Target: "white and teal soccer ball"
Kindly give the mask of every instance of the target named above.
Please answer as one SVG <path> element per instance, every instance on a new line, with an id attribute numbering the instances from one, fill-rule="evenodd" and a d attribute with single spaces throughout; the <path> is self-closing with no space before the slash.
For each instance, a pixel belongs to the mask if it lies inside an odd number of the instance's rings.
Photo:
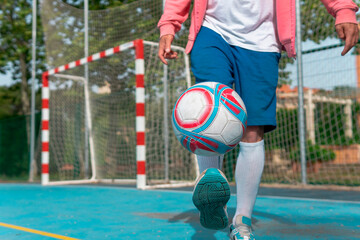
<path id="1" fill-rule="evenodd" d="M 247 118 L 247 114 L 245 106 L 240 96 L 232 89 L 223 84 L 215 82 L 204 82 L 195 85 L 186 90 L 179 98 L 175 104 L 172 115 L 172 122 L 174 131 L 177 138 L 184 147 L 191 152 L 199 155 L 212 156 L 223 154 L 231 150 L 239 143 L 246 128 Z"/>

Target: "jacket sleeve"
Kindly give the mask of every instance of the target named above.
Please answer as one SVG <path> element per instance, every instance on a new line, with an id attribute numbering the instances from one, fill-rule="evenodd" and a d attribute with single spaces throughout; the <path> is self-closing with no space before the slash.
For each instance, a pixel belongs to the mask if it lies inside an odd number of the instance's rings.
<path id="1" fill-rule="evenodd" d="M 182 24 L 188 17 L 190 9 L 191 0 L 166 0 L 165 5 L 164 12 L 157 25 L 160 30 L 160 37 L 164 35 L 170 34 L 173 35 L 181 29 Z"/>
<path id="2" fill-rule="evenodd" d="M 356 15 L 355 15 L 359 8 L 358 7 L 352 0 L 321 0 L 325 6 L 327 10 L 332 16 L 336 18 L 335 23 L 335 25 L 342 23 L 353 23 L 357 24 Z"/>

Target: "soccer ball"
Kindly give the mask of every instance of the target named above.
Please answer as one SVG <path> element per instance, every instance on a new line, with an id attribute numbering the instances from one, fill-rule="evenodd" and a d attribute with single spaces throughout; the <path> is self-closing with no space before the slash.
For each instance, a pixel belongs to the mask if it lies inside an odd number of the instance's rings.
<path id="1" fill-rule="evenodd" d="M 239 95 L 232 89 L 223 84 L 215 82 L 204 82 L 195 85 L 186 90 L 179 98 L 175 104 L 172 115 L 172 123 L 175 134 L 177 138 L 184 147 L 191 152 L 199 155 L 208 156 L 214 156 L 224 154 L 232 149 L 239 143 L 246 128 L 247 118 L 247 114 L 245 106 Z"/>

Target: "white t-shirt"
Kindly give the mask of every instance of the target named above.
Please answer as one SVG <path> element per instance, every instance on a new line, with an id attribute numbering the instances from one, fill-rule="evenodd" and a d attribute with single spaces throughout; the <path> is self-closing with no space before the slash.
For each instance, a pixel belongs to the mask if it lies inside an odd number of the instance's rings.
<path id="1" fill-rule="evenodd" d="M 280 44 L 277 37 L 276 25 L 275 4 L 274 0 L 208 0 L 208 3 L 203 26 L 208 27 L 222 36 L 225 41 L 232 45 L 255 51 L 270 52 L 281 52 Z"/>

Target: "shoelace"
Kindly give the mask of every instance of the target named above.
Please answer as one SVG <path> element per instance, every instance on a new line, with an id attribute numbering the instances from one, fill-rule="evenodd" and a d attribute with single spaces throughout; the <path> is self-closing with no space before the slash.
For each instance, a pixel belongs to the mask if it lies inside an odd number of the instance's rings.
<path id="1" fill-rule="evenodd" d="M 250 227 L 246 225 L 239 225 L 232 231 L 235 231 L 234 234 L 235 237 L 237 232 L 238 233 L 245 239 L 243 240 L 248 240 L 253 239 L 252 232 Z"/>
<path id="2" fill-rule="evenodd" d="M 236 228 L 241 235 L 244 236 L 250 236 L 250 235 L 252 232 L 250 228 L 251 227 L 249 227 L 245 225 L 240 225 L 237 227 Z"/>

